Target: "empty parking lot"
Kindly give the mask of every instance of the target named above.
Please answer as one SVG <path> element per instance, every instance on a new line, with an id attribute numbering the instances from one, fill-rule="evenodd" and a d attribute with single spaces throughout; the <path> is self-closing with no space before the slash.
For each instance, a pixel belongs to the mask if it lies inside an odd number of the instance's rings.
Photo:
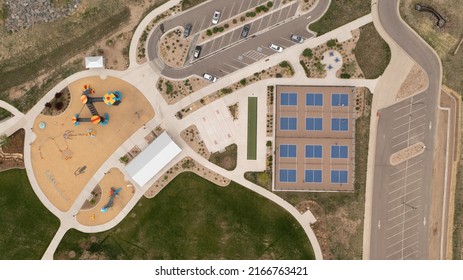
<path id="1" fill-rule="evenodd" d="M 424 164 L 429 151 L 425 148 L 424 152 L 395 166 L 390 165 L 389 158 L 393 154 L 419 142 L 426 143 L 431 127 L 430 121 L 426 115 L 428 109 L 427 95 L 420 94 L 380 111 L 380 120 L 378 126 L 378 142 L 382 142 L 385 148 L 377 153 L 375 168 L 374 184 L 376 188 L 373 197 L 371 253 L 370 258 L 375 259 L 422 259 L 426 257 L 428 249 L 427 242 L 427 231 L 429 191 L 425 186 L 430 179 L 430 173 L 425 171 Z"/>

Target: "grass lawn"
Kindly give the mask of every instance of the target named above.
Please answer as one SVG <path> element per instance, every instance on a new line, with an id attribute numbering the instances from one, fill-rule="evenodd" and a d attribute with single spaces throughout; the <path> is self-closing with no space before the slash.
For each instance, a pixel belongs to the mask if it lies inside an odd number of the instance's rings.
<path id="1" fill-rule="evenodd" d="M 371 12 L 371 0 L 332 0 L 327 12 L 316 22 L 310 25 L 309 29 L 317 32 L 317 35 L 321 35 L 337 28 L 367 14 Z"/>
<path id="2" fill-rule="evenodd" d="M 360 37 L 354 51 L 357 62 L 367 79 L 375 79 L 382 75 L 390 61 L 391 55 L 390 49 L 386 42 L 382 38 L 374 27 L 373 23 L 370 23 L 360 28 Z"/>
<path id="3" fill-rule="evenodd" d="M 369 139 L 370 111 L 356 120 L 355 128 L 355 180 L 353 193 L 335 193 L 325 192 L 315 193 L 293 192 L 274 192 L 294 206 L 303 201 L 312 201 L 311 210 L 318 220 L 313 227 L 323 251 L 324 259 L 332 259 L 349 260 L 362 258 L 363 233 L 365 190 Z M 271 173 L 263 172 L 246 172 L 245 178 L 260 185 L 266 189 L 271 190 Z M 366 104 L 371 107 L 372 94 L 367 89 L 366 98 Z"/>
<path id="4" fill-rule="evenodd" d="M 212 153 L 209 159 L 209 161 L 225 169 L 230 171 L 235 169 L 237 164 L 237 146 L 236 144 L 232 144 L 227 147 L 226 147 L 224 152 L 218 152 Z"/>
<path id="5" fill-rule="evenodd" d="M 31 259 L 41 259 L 41 258 L 52 239 L 59 226 L 59 220 L 44 207 L 33 191 L 24 170 L 16 169 L 0 173 L 0 259 L 12 259 L 16 260 Z"/>
<path id="6" fill-rule="evenodd" d="M 247 136 L 247 159 L 250 160 L 256 160 L 257 146 L 257 97 L 248 97 L 248 113 Z"/>
<path id="7" fill-rule="evenodd" d="M 84 234 L 72 229 L 67 233 L 55 253 L 55 259 L 68 259 L 72 249 L 76 254 L 75 259 L 81 258 L 136 259 L 314 259 L 314 255 L 307 236 L 296 220 L 283 209 L 260 196 L 233 182 L 228 187 L 219 187 L 192 173 L 181 173 L 172 182 L 153 199 L 143 198 L 125 219 L 115 228 L 99 234 Z"/>

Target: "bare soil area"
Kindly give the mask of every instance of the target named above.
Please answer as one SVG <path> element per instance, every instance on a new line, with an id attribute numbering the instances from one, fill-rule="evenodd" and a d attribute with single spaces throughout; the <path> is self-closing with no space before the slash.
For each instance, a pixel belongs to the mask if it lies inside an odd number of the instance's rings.
<path id="1" fill-rule="evenodd" d="M 23 152 L 24 148 L 24 141 L 25 133 L 24 129 L 20 129 L 10 136 L 7 145 L 0 147 L 0 172 L 15 168 L 24 168 Z"/>
<path id="2" fill-rule="evenodd" d="M 429 82 L 426 74 L 422 68 L 417 64 L 415 64 L 410 71 L 405 80 L 402 84 L 397 94 L 396 99 L 399 100 L 409 97 L 413 95 L 421 92 L 427 88 Z"/>
<path id="3" fill-rule="evenodd" d="M 181 68 L 184 64 L 192 41 L 192 37 L 190 36 L 186 38 L 183 37 L 183 32 L 184 28 L 180 27 L 170 31 L 162 36 L 158 45 L 158 48 L 160 57 L 164 62 L 167 65 L 174 68 Z"/>
<path id="4" fill-rule="evenodd" d="M 171 80 L 163 78 L 159 78 L 156 87 L 164 99 L 168 104 L 173 104 L 179 101 L 183 98 L 201 89 L 210 84 L 210 82 L 201 77 L 195 76 L 191 76 L 190 78 L 183 80 Z"/>
<path id="5" fill-rule="evenodd" d="M 418 142 L 406 148 L 391 155 L 390 160 L 390 164 L 394 166 L 399 164 L 422 153 L 424 152 L 425 148 L 425 146 L 423 142 Z"/>

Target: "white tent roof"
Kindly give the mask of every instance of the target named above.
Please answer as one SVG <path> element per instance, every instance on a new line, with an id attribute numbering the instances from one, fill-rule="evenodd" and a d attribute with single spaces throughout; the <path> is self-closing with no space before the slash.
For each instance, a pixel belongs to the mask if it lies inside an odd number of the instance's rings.
<path id="1" fill-rule="evenodd" d="M 150 180 L 174 158 L 181 152 L 181 148 L 172 140 L 166 132 L 164 132 L 159 136 L 144 150 L 126 166 L 126 170 L 135 182 L 142 187 Z"/>
<path id="2" fill-rule="evenodd" d="M 86 57 L 85 60 L 85 67 L 89 69 L 92 68 L 104 68 L 104 61 L 103 56 L 93 56 L 91 57 Z"/>

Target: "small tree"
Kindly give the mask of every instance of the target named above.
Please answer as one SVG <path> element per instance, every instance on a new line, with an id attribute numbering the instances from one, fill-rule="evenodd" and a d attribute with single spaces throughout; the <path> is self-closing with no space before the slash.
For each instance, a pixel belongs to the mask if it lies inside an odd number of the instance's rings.
<path id="1" fill-rule="evenodd" d="M 273 2 L 272 1 L 268 1 L 270 2 L 267 2 L 267 7 L 270 8 L 273 6 Z"/>
<path id="2" fill-rule="evenodd" d="M 45 103 L 45 105 L 46 108 L 51 108 L 52 106 L 53 105 L 49 102 Z"/>
<path id="3" fill-rule="evenodd" d="M 332 40 L 327 41 L 327 46 L 330 48 L 332 48 L 336 46 L 336 40 L 334 39 L 330 39 Z"/>
<path id="4" fill-rule="evenodd" d="M 302 53 L 304 57 L 311 58 L 313 57 L 313 53 L 311 49 L 307 48 L 305 49 L 304 49 L 303 53 Z"/>
<path id="5" fill-rule="evenodd" d="M 57 110 L 61 110 L 64 106 L 63 102 L 58 102 L 56 103 L 55 104 L 55 109 Z"/>
<path id="6" fill-rule="evenodd" d="M 213 33 L 212 32 L 209 28 L 206 32 L 207 36 L 212 36 Z"/>
<path id="7" fill-rule="evenodd" d="M 62 97 L 62 92 L 59 92 L 55 93 L 55 98 L 58 99 Z"/>

